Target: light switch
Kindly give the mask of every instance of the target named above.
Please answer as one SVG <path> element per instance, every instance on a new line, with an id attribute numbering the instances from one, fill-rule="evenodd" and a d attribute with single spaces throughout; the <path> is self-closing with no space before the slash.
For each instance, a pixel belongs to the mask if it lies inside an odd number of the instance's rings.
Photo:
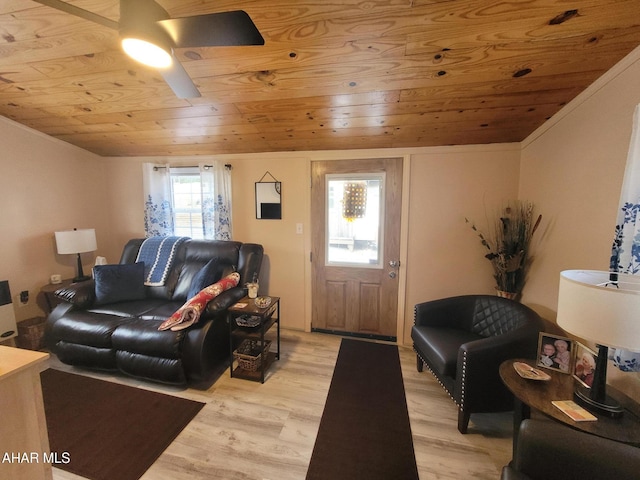
<path id="1" fill-rule="evenodd" d="M 296 226 L 296 234 L 303 234 L 303 224 L 301 223 L 297 223 Z"/>

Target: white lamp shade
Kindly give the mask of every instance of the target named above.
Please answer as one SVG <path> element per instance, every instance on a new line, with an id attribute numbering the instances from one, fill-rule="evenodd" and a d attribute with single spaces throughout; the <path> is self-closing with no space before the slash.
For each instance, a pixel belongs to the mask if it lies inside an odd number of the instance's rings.
<path id="1" fill-rule="evenodd" d="M 569 270 L 561 272 L 560 277 L 557 324 L 568 332 L 584 339 L 606 346 L 617 347 L 634 351 L 640 351 L 640 276 L 603 271 L 583 270 Z M 617 283 L 610 280 L 610 275 L 617 275 Z"/>
<path id="2" fill-rule="evenodd" d="M 58 254 L 75 254 L 94 251 L 97 250 L 97 245 L 95 233 L 95 229 L 84 229 L 82 230 L 76 230 L 55 232 L 55 235 Z"/>

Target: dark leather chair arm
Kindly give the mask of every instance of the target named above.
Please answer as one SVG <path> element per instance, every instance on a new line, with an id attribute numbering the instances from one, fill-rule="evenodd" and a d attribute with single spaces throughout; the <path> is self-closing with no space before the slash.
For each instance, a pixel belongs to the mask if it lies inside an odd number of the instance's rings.
<path id="1" fill-rule="evenodd" d="M 485 362 L 492 360 L 501 362 L 507 359 L 512 358 L 535 357 L 536 351 L 536 345 L 538 330 L 535 326 L 525 326 L 503 334 L 488 337 L 466 343 L 461 346 L 459 355 L 463 355 L 466 351 L 467 358 L 475 358 L 477 362 Z"/>
<path id="2" fill-rule="evenodd" d="M 501 480 L 522 479 L 542 480 L 601 479 L 629 480 L 637 479 L 640 471 L 640 448 L 584 433 L 553 421 L 529 419 L 522 422 L 519 433 L 517 451 L 511 464 L 503 469 Z"/>
<path id="3" fill-rule="evenodd" d="M 95 301 L 95 283 L 93 279 L 87 281 L 73 284 L 66 287 L 63 287 L 54 293 L 56 297 L 79 308 L 84 309 L 89 308 Z"/>
<path id="4" fill-rule="evenodd" d="M 457 375 L 455 381 L 455 394 L 458 401 L 465 394 L 467 404 L 474 408 L 487 411 L 513 408 L 513 398 L 510 392 L 504 387 L 498 373 L 500 364 L 508 359 L 534 356 L 536 351 L 537 332 L 532 335 L 530 327 L 524 327 L 519 329 L 500 335 L 477 340 L 463 344 L 459 349 L 457 363 L 457 372 L 464 372 L 464 375 Z"/>
<path id="5" fill-rule="evenodd" d="M 459 296 L 430 301 L 415 305 L 414 312 L 414 325 L 422 326 L 455 328 L 459 328 L 469 331 L 471 327 L 472 314 L 475 304 L 475 300 L 469 297 Z"/>

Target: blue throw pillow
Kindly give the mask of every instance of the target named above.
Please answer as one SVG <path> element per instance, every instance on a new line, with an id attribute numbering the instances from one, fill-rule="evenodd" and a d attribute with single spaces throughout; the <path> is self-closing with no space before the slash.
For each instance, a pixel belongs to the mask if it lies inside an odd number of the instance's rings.
<path id="1" fill-rule="evenodd" d="M 96 265 L 93 270 L 94 274 L 96 299 L 96 304 L 106 304 L 126 301 L 146 299 L 146 294 L 144 284 L 144 262 L 140 262 L 133 264 Z"/>
<path id="2" fill-rule="evenodd" d="M 204 288 L 217 282 L 222 278 L 224 267 L 217 258 L 213 258 L 201 268 L 192 281 L 189 291 L 187 295 L 187 299 L 191 299 Z"/>

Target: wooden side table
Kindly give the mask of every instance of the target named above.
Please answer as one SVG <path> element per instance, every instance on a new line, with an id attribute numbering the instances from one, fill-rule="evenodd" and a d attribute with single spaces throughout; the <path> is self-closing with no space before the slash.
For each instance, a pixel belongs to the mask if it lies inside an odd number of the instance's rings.
<path id="1" fill-rule="evenodd" d="M 271 304 L 264 308 L 257 307 L 253 298 L 244 297 L 228 309 L 230 356 L 229 360 L 230 368 L 230 376 L 265 383 L 265 373 L 273 361 L 280 358 L 280 297 L 271 297 Z M 277 351 L 270 351 L 261 361 L 260 369 L 253 371 L 245 370 L 239 366 L 234 369 L 234 337 L 244 340 L 253 340 L 257 342 L 262 352 L 265 345 L 265 335 L 275 324 L 277 329 L 276 335 Z M 254 327 L 244 327 L 238 325 L 236 319 L 244 315 L 260 318 L 260 323 Z"/>
<path id="2" fill-rule="evenodd" d="M 45 460 L 45 455 L 50 455 L 48 435 L 39 373 L 45 368 L 49 354 L 4 346 L 0 346 L 0 456 L 13 453 L 28 456 L 22 461 L 0 462 L 0 478 L 32 480 L 45 480 L 52 479 L 52 465 Z"/>
<path id="3" fill-rule="evenodd" d="M 607 392 L 621 404 L 625 410 L 621 418 L 615 419 L 597 414 L 598 420 L 577 422 L 573 420 L 550 403 L 555 400 L 573 400 L 573 394 L 575 387 L 575 380 L 571 375 L 547 369 L 543 370 L 552 378 L 548 381 L 527 380 L 518 375 L 513 366 L 513 362 L 522 362 L 539 369 L 534 359 L 513 359 L 501 363 L 499 371 L 502 381 L 515 396 L 514 415 L 514 453 L 516 448 L 516 441 L 521 421 L 530 417 L 531 409 L 535 409 L 545 415 L 576 429 L 598 436 L 625 443 L 640 446 L 640 406 L 631 399 L 611 386 L 607 386 Z"/>

